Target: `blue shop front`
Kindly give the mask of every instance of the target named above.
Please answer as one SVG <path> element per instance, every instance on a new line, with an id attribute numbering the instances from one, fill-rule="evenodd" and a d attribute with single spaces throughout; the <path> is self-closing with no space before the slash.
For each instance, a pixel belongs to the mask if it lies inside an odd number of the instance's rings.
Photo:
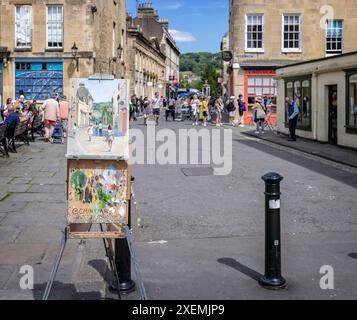
<path id="1" fill-rule="evenodd" d="M 15 95 L 18 96 L 24 93 L 26 100 L 33 100 L 42 101 L 47 99 L 52 96 L 56 89 L 60 95 L 63 95 L 63 61 L 57 60 L 16 59 L 15 62 Z"/>

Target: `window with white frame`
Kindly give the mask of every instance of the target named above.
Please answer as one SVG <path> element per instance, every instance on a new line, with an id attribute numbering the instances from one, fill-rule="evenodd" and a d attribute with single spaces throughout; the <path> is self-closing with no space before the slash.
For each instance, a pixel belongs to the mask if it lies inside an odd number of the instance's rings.
<path id="1" fill-rule="evenodd" d="M 15 24 L 16 28 L 15 34 L 16 48 L 31 48 L 32 44 L 32 9 L 31 5 L 17 5 L 16 8 L 16 20 Z"/>
<path id="2" fill-rule="evenodd" d="M 47 9 L 47 45 L 48 49 L 54 49 L 63 48 L 63 6 L 61 5 L 50 5 Z"/>
<path id="3" fill-rule="evenodd" d="M 282 48 L 284 52 L 300 52 L 301 50 L 301 40 L 302 36 L 301 15 L 299 14 L 287 14 L 283 16 L 283 48 Z"/>
<path id="4" fill-rule="evenodd" d="M 264 50 L 264 17 L 262 14 L 256 15 L 258 14 L 248 14 L 246 17 L 246 51 L 250 51 L 261 52 Z"/>
<path id="5" fill-rule="evenodd" d="M 326 53 L 329 54 L 338 54 L 343 52 L 343 20 L 327 20 L 326 31 Z"/>

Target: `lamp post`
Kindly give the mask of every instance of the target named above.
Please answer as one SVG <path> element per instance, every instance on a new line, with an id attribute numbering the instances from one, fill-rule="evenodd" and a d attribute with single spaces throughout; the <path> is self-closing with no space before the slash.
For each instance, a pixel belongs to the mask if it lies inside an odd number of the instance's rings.
<path id="1" fill-rule="evenodd" d="M 120 43 L 117 49 L 117 56 L 112 58 L 109 58 L 109 70 L 111 70 L 111 65 L 113 61 L 115 63 L 119 60 L 117 59 L 121 60 L 122 56 L 123 49 Z M 114 75 L 114 70 L 113 73 Z"/>
<path id="2" fill-rule="evenodd" d="M 76 62 L 76 67 L 78 73 L 79 71 L 79 58 L 77 57 L 78 51 L 78 46 L 77 48 L 76 43 L 74 43 L 71 49 L 72 55 L 74 59 Z"/>

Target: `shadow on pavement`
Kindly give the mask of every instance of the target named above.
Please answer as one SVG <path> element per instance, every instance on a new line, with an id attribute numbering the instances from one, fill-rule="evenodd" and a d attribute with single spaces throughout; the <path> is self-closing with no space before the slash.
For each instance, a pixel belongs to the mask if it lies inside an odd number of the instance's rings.
<path id="1" fill-rule="evenodd" d="M 249 268 L 249 267 L 243 265 L 234 259 L 232 258 L 221 258 L 217 260 L 220 263 L 230 267 L 242 273 L 252 279 L 256 281 L 260 281 L 258 280 L 264 275 L 262 275 L 254 270 Z"/>
<path id="2" fill-rule="evenodd" d="M 106 261 L 97 259 L 98 260 L 92 260 L 88 262 L 89 267 L 90 266 L 98 272 L 106 283 L 109 285 L 111 284 L 112 278 L 108 279 L 108 275 L 112 275 L 112 273 L 109 269 Z"/>
<path id="3" fill-rule="evenodd" d="M 295 164 L 307 169 L 314 171 L 320 174 L 328 177 L 353 187 L 357 189 L 357 176 L 345 171 L 332 167 L 317 160 L 310 159 L 303 156 L 295 155 L 285 151 L 277 149 L 273 146 L 266 145 L 259 142 L 241 139 L 234 139 L 234 141 L 243 144 L 247 146 L 269 154 L 273 156 Z"/>
<path id="4" fill-rule="evenodd" d="M 100 292 L 78 292 L 74 284 L 66 284 L 59 282 L 55 281 L 52 288 L 51 293 L 48 300 L 93 300 L 91 301 L 98 300 L 104 300 Z M 39 284 L 34 286 L 33 294 L 34 300 L 42 300 L 43 296 L 46 286 L 46 284 Z"/>
<path id="5" fill-rule="evenodd" d="M 353 259 L 357 259 L 357 252 L 355 253 L 350 253 L 348 256 Z"/>

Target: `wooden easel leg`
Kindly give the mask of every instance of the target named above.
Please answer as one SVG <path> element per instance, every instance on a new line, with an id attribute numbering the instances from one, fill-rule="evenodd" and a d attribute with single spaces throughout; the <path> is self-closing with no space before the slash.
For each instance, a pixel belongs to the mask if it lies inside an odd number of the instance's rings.
<path id="1" fill-rule="evenodd" d="M 117 283 L 118 289 L 120 286 L 120 282 L 117 270 L 114 259 L 114 252 L 112 244 L 110 240 L 103 239 L 103 242 L 106 253 L 106 255 L 108 259 L 110 268 L 114 275 L 115 279 L 115 280 Z M 118 297 L 118 299 L 121 300 L 121 297 L 120 290 L 117 291 Z M 100 226 L 101 232 L 105 231 L 103 229 L 102 223 Z M 108 241 L 108 245 L 107 247 L 107 242 L 105 241 Z"/>
<path id="2" fill-rule="evenodd" d="M 54 281 L 57 274 L 60 263 L 62 259 L 65 248 L 68 238 L 68 228 L 66 228 L 63 233 L 62 239 L 61 242 L 61 248 L 59 253 L 56 259 L 55 263 L 51 272 L 49 281 L 48 282 L 43 296 L 43 300 L 48 300 L 53 284 Z"/>

